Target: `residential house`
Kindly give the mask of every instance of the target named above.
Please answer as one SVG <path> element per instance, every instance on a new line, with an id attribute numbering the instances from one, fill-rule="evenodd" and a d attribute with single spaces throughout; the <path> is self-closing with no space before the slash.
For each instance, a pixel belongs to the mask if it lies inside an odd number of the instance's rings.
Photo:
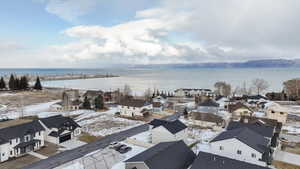
<path id="1" fill-rule="evenodd" d="M 132 99 L 126 99 L 128 100 L 124 100 L 119 103 L 118 104 L 118 112 L 119 112 L 121 116 L 130 117 L 145 117 L 152 113 L 153 111 L 153 105 L 149 102 L 144 100 Z"/>
<path id="2" fill-rule="evenodd" d="M 54 116 L 45 118 L 41 118 L 40 121 L 41 125 L 45 128 L 45 140 L 52 143 L 57 144 L 59 144 L 72 139 L 75 137 L 79 136 L 81 133 L 81 128 L 72 118 L 61 116 L 63 115 L 56 115 L 58 116 Z"/>
<path id="3" fill-rule="evenodd" d="M 195 125 L 197 125 L 203 127 L 207 127 L 211 128 L 215 130 L 219 130 L 225 127 L 225 122 L 222 117 L 219 116 L 211 113 L 193 112 L 191 112 L 190 119 L 191 122 Z"/>
<path id="4" fill-rule="evenodd" d="M 211 149 L 213 153 L 226 157 L 238 160 L 243 161 L 262 166 L 266 166 L 270 164 L 272 160 L 272 151 L 270 147 L 271 141 L 263 136 L 246 127 L 242 127 L 244 128 L 239 128 L 223 132 L 214 138 L 210 143 Z"/>
<path id="5" fill-rule="evenodd" d="M 191 89 L 185 88 L 181 88 L 176 90 L 175 91 L 175 96 L 178 97 L 192 97 L 205 95 L 203 96 L 209 96 L 214 97 L 214 92 L 212 90 L 208 89 Z"/>
<path id="6" fill-rule="evenodd" d="M 226 157 L 220 156 L 218 155 L 205 152 L 199 152 L 197 157 L 193 163 L 191 169 L 270 169 L 267 167 L 265 167 L 253 164 L 238 160 L 233 159 Z"/>
<path id="7" fill-rule="evenodd" d="M 119 98 L 121 93 L 117 90 L 115 91 L 104 92 L 104 96 L 103 94 L 104 99 L 104 103 L 106 104 L 115 103 L 117 102 Z"/>
<path id="8" fill-rule="evenodd" d="M 289 109 L 280 105 L 276 103 L 274 103 L 272 104 L 267 106 L 266 109 L 266 116 L 267 118 L 277 120 L 277 121 L 283 123 L 281 124 L 285 124 L 286 123 L 289 111 Z"/>
<path id="9" fill-rule="evenodd" d="M 171 121 L 164 120 L 160 119 L 154 119 L 149 123 L 150 127 L 151 137 L 151 143 L 157 144 L 158 143 L 162 142 L 175 141 L 182 140 L 186 141 L 187 135 L 187 126 L 179 120 Z"/>
<path id="10" fill-rule="evenodd" d="M 58 103 L 51 106 L 51 108 L 55 110 L 56 111 L 74 111 L 79 109 L 82 102 L 80 100 L 79 91 L 74 89 L 69 89 L 71 90 L 65 90 L 62 95 L 62 101 Z"/>
<path id="11" fill-rule="evenodd" d="M 43 127 L 39 122 L 39 121 L 36 120 L 31 122 L 18 125 L 0 129 L 0 162 L 2 162 L 6 161 L 10 158 L 17 157 L 24 155 L 29 152 L 37 150 L 44 146 L 44 133 L 45 129 Z"/>
<path id="12" fill-rule="evenodd" d="M 192 150 L 182 141 L 176 141 L 172 142 L 166 142 L 160 143 L 144 151 L 125 161 L 125 169 L 187 169 L 192 163 L 196 157 L 196 156 Z"/>
<path id="13" fill-rule="evenodd" d="M 161 113 L 164 109 L 164 107 L 162 103 L 160 102 L 154 102 L 152 103 L 153 105 L 153 112 L 156 113 Z"/>
<path id="14" fill-rule="evenodd" d="M 282 126 L 282 123 L 278 122 L 277 120 L 265 118 L 260 118 L 252 116 L 242 116 L 240 120 L 241 123 L 251 124 L 257 126 L 268 126 L 266 127 L 256 127 L 256 129 L 252 127 L 254 129 L 252 130 L 257 130 L 256 132 L 258 133 L 264 131 L 267 133 L 271 133 L 270 132 L 271 129 L 273 133 L 271 140 L 271 146 L 275 148 L 276 147 L 277 147 L 279 143 L 278 140 L 281 130 Z M 264 133 L 260 134 L 263 135 L 269 138 L 270 134 L 263 134 Z M 270 128 L 268 129 L 263 129 L 265 128 Z"/>
<path id="15" fill-rule="evenodd" d="M 251 108 L 250 108 L 244 104 L 240 102 L 238 102 L 234 104 L 229 104 L 228 107 L 228 112 L 232 114 L 232 118 L 236 120 L 239 119 L 240 119 L 240 117 L 245 115 L 250 116 L 252 116 L 253 112 Z"/>
<path id="16" fill-rule="evenodd" d="M 211 99 L 208 99 L 198 104 L 198 106 L 197 111 L 211 113 L 215 113 L 215 114 L 217 113 L 219 108 L 219 104 L 215 102 L 215 101 Z"/>

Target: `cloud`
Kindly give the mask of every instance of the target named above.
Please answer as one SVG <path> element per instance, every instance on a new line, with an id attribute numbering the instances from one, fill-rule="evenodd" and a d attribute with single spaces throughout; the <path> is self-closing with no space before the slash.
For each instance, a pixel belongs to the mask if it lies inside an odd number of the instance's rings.
<path id="1" fill-rule="evenodd" d="M 46 54 L 49 63 L 58 63 L 62 65 L 91 65 L 99 66 L 113 64 L 136 64 L 185 63 L 237 61 L 242 61 L 258 59 L 281 58 L 291 59 L 295 58 L 299 58 L 300 54 L 299 44 L 300 44 L 300 23 L 298 19 L 300 16 L 300 1 L 296 0 L 245 0 L 241 1 L 235 0 L 228 0 L 224 1 L 214 0 L 189 0 L 185 1 L 179 0 L 163 0 L 154 8 L 138 11 L 135 17 L 128 21 L 111 26 L 93 25 L 84 25 L 72 27 L 63 31 L 63 36 L 67 36 L 73 38 L 72 42 L 61 45 L 52 45 L 40 53 Z M 96 0 L 42 0 L 46 5 L 47 11 L 71 22 L 95 9 Z"/>
<path id="2" fill-rule="evenodd" d="M 46 4 L 46 11 L 52 14 L 56 15 L 61 18 L 67 21 L 72 22 L 76 22 L 78 18 L 87 14 L 95 9 L 98 1 L 96 0 L 35 0 Z"/>

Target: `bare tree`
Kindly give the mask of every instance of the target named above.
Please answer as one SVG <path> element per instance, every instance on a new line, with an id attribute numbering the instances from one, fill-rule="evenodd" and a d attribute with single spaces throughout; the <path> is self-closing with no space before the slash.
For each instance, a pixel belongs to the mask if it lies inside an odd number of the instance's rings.
<path id="1" fill-rule="evenodd" d="M 144 95 L 144 99 L 148 101 L 151 101 L 151 99 L 153 95 L 153 91 L 149 88 L 145 90 Z"/>
<path id="2" fill-rule="evenodd" d="M 252 82 L 253 89 L 255 90 L 258 95 L 262 93 L 260 92 L 262 92 L 268 89 L 269 87 L 269 85 L 267 81 L 266 80 L 257 78 L 258 79 L 254 79 Z"/>
<path id="3" fill-rule="evenodd" d="M 123 96 L 128 97 L 132 96 L 132 92 L 131 88 L 127 83 L 126 85 L 125 83 L 124 88 L 122 92 Z"/>
<path id="4" fill-rule="evenodd" d="M 229 96 L 231 93 L 231 85 L 226 83 L 226 82 L 219 81 L 221 82 L 216 82 L 214 86 L 215 87 L 215 91 L 217 95 L 225 96 Z"/>
<path id="5" fill-rule="evenodd" d="M 300 79 L 293 79 L 286 81 L 282 84 L 284 85 L 284 90 L 289 98 L 292 99 L 298 99 L 300 94 Z"/>

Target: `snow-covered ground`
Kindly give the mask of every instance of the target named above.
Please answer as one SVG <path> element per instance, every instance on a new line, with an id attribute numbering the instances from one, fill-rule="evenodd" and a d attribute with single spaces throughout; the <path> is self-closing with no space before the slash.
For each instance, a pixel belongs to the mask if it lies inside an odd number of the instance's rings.
<path id="1" fill-rule="evenodd" d="M 82 125 L 83 131 L 84 131 L 92 135 L 97 136 L 104 136 L 108 135 L 128 129 L 144 123 L 144 122 L 140 121 L 130 120 L 114 116 L 117 111 L 117 109 L 115 108 L 111 108 L 110 110 L 103 112 L 94 112 L 84 113 L 74 119 L 81 127 Z"/>
<path id="2" fill-rule="evenodd" d="M 300 134 L 300 126 L 288 126 L 286 125 L 282 127 L 282 130 L 286 130 L 287 132 L 285 133 L 289 134 L 293 134 L 297 135 Z"/>
<path id="3" fill-rule="evenodd" d="M 50 110 L 50 106 L 60 101 L 61 100 L 57 100 L 53 101 L 44 103 L 36 104 L 23 107 L 23 109 L 20 109 L 16 111 L 13 111 L 5 112 L 0 115 L 0 119 L 3 118 L 15 119 L 24 116 L 37 116 L 39 113 L 48 111 Z M 50 112 L 48 114 L 52 113 L 54 112 Z"/>

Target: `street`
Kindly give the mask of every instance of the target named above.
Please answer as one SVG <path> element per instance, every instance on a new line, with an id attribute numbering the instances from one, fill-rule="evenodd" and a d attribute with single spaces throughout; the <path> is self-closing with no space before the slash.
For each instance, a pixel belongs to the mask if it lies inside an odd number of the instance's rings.
<path id="1" fill-rule="evenodd" d="M 118 142 L 124 140 L 128 137 L 130 137 L 148 130 L 148 124 L 144 124 L 136 127 L 107 136 L 102 139 L 96 141 L 71 150 L 68 150 L 50 157 L 27 166 L 22 169 L 50 169 L 54 168 L 71 161 L 79 158 L 97 150 L 102 149 L 106 147 L 112 142 Z M 181 113 L 176 113 L 172 115 L 164 118 L 162 119 L 169 120 L 173 120 L 178 119 Z"/>

